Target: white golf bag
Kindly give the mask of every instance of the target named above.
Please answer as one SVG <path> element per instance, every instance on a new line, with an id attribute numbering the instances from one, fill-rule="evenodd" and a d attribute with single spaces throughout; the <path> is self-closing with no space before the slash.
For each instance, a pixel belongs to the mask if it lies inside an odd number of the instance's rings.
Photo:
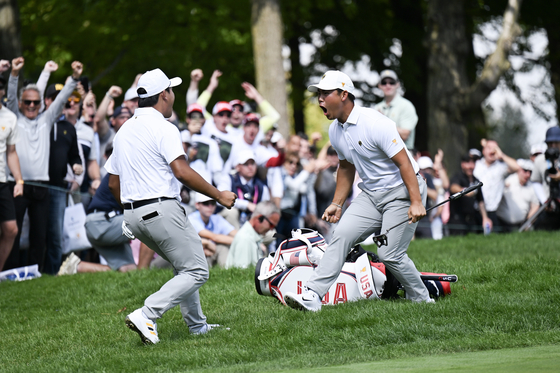
<path id="1" fill-rule="evenodd" d="M 292 238 L 284 241 L 280 244 L 276 252 L 260 260 L 257 264 L 255 276 L 256 291 L 261 295 L 274 296 L 285 305 L 283 295 L 287 292 L 301 293 L 302 287 L 308 280 L 322 257 L 327 245 L 324 239 L 318 232 L 308 229 L 298 229 L 292 231 Z M 364 299 L 380 299 L 386 279 L 382 263 L 372 263 L 365 252 L 354 262 L 346 262 L 338 278 L 323 298 L 322 303 L 326 305 L 331 305 Z"/>

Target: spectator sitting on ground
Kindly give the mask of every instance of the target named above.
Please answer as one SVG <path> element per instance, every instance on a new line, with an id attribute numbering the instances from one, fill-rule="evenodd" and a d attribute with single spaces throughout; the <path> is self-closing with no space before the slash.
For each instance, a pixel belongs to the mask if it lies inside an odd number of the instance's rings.
<path id="1" fill-rule="evenodd" d="M 496 212 L 503 196 L 504 182 L 505 178 L 510 174 L 518 171 L 519 167 L 516 160 L 504 154 L 499 147 L 497 141 L 482 139 L 481 141 L 483 158 L 477 161 L 475 167 L 473 175 L 483 183 L 482 190 L 485 201 L 486 212 L 488 216 L 492 221 L 492 230 L 501 231 L 500 224 Z"/>
<path id="2" fill-rule="evenodd" d="M 230 246 L 237 232 L 237 230 L 221 216 L 214 213 L 216 209 L 216 201 L 209 197 L 200 193 L 196 193 L 196 211 L 188 215 L 189 220 L 201 238 L 209 240 L 214 244 L 214 252 L 205 249 L 205 252 L 209 267 L 217 265 L 223 268 L 225 266 Z"/>
<path id="3" fill-rule="evenodd" d="M 516 161 L 520 167 L 517 173 L 511 175 L 506 178 L 503 196 L 497 211 L 497 215 L 506 231 L 513 231 L 518 229 L 524 222 L 535 214 L 539 208 L 540 204 L 530 181 L 531 175 L 533 171 L 533 164 L 530 160 L 520 159 Z"/>
<path id="4" fill-rule="evenodd" d="M 251 217 L 241 228 L 236 235 L 230 247 L 226 263 L 226 268 L 237 267 L 245 268 L 251 265 L 256 265 L 258 260 L 268 254 L 263 240 L 265 235 L 276 227 L 280 219 L 280 210 L 272 201 L 264 201 L 258 203 Z"/>
<path id="5" fill-rule="evenodd" d="M 123 235 L 122 226 L 124 218 L 122 206 L 117 202 L 109 189 L 109 173 L 103 179 L 96 193 L 93 197 L 89 206 L 85 225 L 87 237 L 93 247 L 101 256 L 107 260 L 108 265 L 83 261 L 76 255 L 72 252 L 61 265 L 58 275 L 70 275 L 78 273 L 101 272 L 112 270 L 116 270 L 120 272 L 126 272 L 137 269 L 130 245 L 130 241 L 127 237 Z"/>

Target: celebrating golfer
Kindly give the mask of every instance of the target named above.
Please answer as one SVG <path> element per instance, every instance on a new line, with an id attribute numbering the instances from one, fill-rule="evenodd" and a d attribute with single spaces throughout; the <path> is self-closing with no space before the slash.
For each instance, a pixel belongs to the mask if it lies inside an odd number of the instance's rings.
<path id="1" fill-rule="evenodd" d="M 122 203 L 124 210 L 123 231 L 130 239 L 133 235 L 173 265 L 175 276 L 145 300 L 144 307 L 137 309 L 126 317 L 126 325 L 139 334 L 145 344 L 154 344 L 159 342 L 156 320 L 173 307 L 179 305 L 184 319 L 192 334 L 205 334 L 215 326 L 207 323 L 201 308 L 198 289 L 208 280 L 208 267 L 199 236 L 187 219 L 185 211 L 179 202 L 181 183 L 216 200 L 229 209 L 233 206 L 237 195 L 228 191 L 219 191 L 188 166 L 177 128 L 165 119 L 171 116 L 175 97 L 173 88 L 181 83 L 181 78 L 169 79 L 159 68 L 147 72 L 141 76 L 138 82 L 139 107 L 128 121 L 124 123 L 114 138 L 114 151 L 105 166 L 109 174 L 109 187 L 116 200 Z"/>
<path id="2" fill-rule="evenodd" d="M 325 211 L 322 218 L 331 223 L 339 222 L 333 234 L 332 240 L 321 261 L 306 285 L 301 294 L 286 293 L 285 302 L 295 309 L 317 311 L 321 310 L 321 299 L 339 275 L 348 253 L 352 247 L 380 229 L 385 230 L 408 218 L 412 221 L 392 229 L 387 236 L 388 245 L 378 249 L 379 258 L 404 287 L 407 299 L 417 302 L 433 302 L 414 264 L 407 254 L 407 250 L 419 220 L 427 214 L 423 202 L 426 198 L 427 189 L 425 181 L 418 174 L 419 167 L 407 150 L 398 132 L 394 122 L 375 110 L 357 106 L 354 102 L 354 84 L 347 75 L 339 71 L 327 71 L 318 83 L 308 87 L 309 91 L 318 93 L 319 105 L 328 119 L 334 120 L 329 129 L 330 140 L 340 159 L 336 189 L 332 204 Z M 358 185 L 363 191 L 354 199 L 342 218 L 342 206 L 351 192 L 356 170 L 363 182 Z"/>

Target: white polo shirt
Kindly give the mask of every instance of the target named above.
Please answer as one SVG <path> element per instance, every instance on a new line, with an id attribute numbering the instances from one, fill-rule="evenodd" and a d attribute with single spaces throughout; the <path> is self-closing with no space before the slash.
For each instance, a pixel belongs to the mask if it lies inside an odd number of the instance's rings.
<path id="1" fill-rule="evenodd" d="M 404 148 L 416 174 L 419 170 L 419 167 L 406 148 L 397 130 L 395 122 L 374 109 L 365 108 L 355 105 L 346 122 L 341 124 L 337 119 L 332 122 L 329 129 L 329 136 L 332 145 L 337 152 L 340 160 L 346 160 L 354 165 L 366 189 L 373 191 L 379 189 L 390 188 L 400 185 L 403 181 L 398 168 L 391 159 Z"/>
<path id="2" fill-rule="evenodd" d="M 179 199 L 181 184 L 175 177 L 169 164 L 179 157 L 185 155 L 182 145 L 180 133 L 176 126 L 166 120 L 160 112 L 151 108 L 137 108 L 133 116 L 125 122 L 116 135 L 113 142 L 114 149 L 112 155 L 105 164 L 106 172 L 120 176 L 121 201 L 124 203 L 160 197 L 169 197 Z"/>
<path id="3" fill-rule="evenodd" d="M 18 135 L 17 120 L 17 116 L 4 106 L 0 106 L 0 182 L 5 183 L 7 180 L 7 176 L 10 171 L 7 167 L 6 157 L 7 147 L 9 145 L 15 145 L 19 139 Z"/>
<path id="4" fill-rule="evenodd" d="M 488 212 L 496 212 L 502 199 L 504 188 L 504 180 L 509 174 L 507 165 L 501 161 L 496 161 L 489 165 L 486 162 L 484 158 L 477 160 L 474 168 L 473 175 L 483 183 L 482 190 L 484 198 L 485 207 Z"/>

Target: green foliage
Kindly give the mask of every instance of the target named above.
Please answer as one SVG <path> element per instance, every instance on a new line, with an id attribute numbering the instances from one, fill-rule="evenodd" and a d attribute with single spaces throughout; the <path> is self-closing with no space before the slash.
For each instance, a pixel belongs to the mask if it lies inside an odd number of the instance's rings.
<path id="1" fill-rule="evenodd" d="M 302 368 L 321 367 L 464 352 L 535 346 L 560 343 L 560 285 L 557 276 L 560 266 L 559 232 L 516 234 L 447 238 L 440 241 L 422 240 L 413 241 L 408 253 L 420 270 L 453 273 L 459 275 L 459 282 L 452 285 L 453 294 L 433 304 L 415 304 L 405 301 L 363 301 L 325 308 L 318 314 L 297 312 L 279 304 L 275 299 L 258 295 L 254 288 L 254 268 L 225 270 L 213 269 L 209 281 L 201 289 L 202 306 L 210 322 L 223 324 L 232 330 L 217 330 L 203 336 L 190 336 L 178 308 L 171 309 L 158 323 L 161 342 L 154 346 L 143 346 L 137 335 L 126 328 L 124 322 L 125 315 L 143 304 L 143 300 L 172 276 L 170 271 L 160 270 L 114 273 L 82 274 L 57 278 L 48 276 L 21 283 L 0 282 L 0 328 L 3 332 L 0 365 L 5 372 L 36 371 L 198 371 L 249 372 Z"/>
<path id="2" fill-rule="evenodd" d="M 206 75 L 201 84 L 201 90 L 205 88 L 214 69 L 221 69 L 224 73 L 214 100 L 240 98 L 243 94 L 241 82 L 254 80 L 250 26 L 250 3 L 227 0 L 216 2 L 189 1 L 185 2 L 106 0 L 73 1 L 63 0 L 19 0 L 24 54 L 26 58 L 26 77 L 36 81 L 46 61 L 53 59 L 61 67 L 51 78 L 51 82 L 62 81 L 71 73 L 70 64 L 73 60 L 81 60 L 85 66 L 84 73 L 93 83 L 94 92 L 101 97 L 111 85 L 118 85 L 127 90 L 137 74 L 159 67 L 169 76 L 181 76 L 185 82 L 176 89 L 177 98 L 175 109 L 183 119 L 185 111 L 185 102 L 183 98 L 187 90 L 191 69 L 202 68 Z"/>
<path id="3" fill-rule="evenodd" d="M 529 151 L 527 142 L 528 134 L 527 126 L 524 120 L 523 114 L 519 108 L 514 108 L 507 102 L 502 108 L 501 117 L 496 118 L 487 113 L 487 121 L 489 124 L 489 132 L 490 138 L 495 139 L 504 153 L 509 156 L 515 159 L 529 157 Z"/>

